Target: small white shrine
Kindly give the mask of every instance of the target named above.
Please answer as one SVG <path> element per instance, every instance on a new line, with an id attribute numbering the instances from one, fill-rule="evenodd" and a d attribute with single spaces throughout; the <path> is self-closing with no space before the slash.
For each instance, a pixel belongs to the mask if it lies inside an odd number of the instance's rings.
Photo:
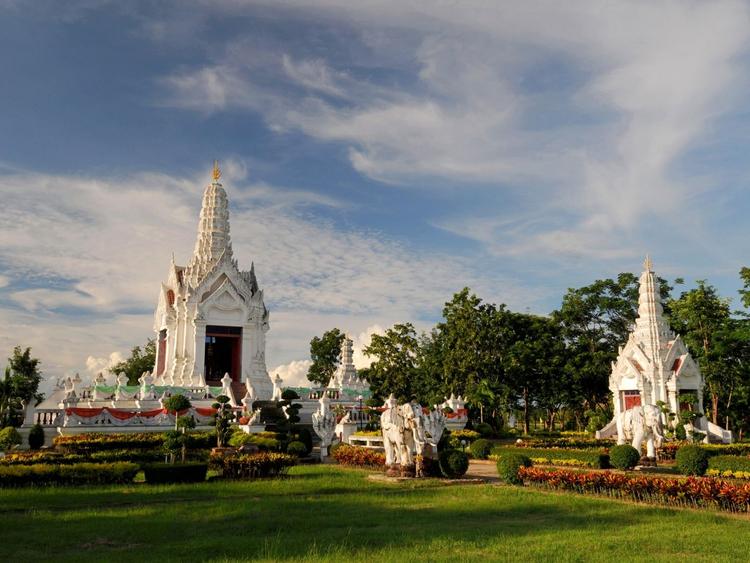
<path id="1" fill-rule="evenodd" d="M 692 395 L 697 398 L 699 411 L 703 413 L 703 393 L 704 381 L 698 365 L 692 358 L 682 338 L 672 332 L 663 314 L 658 281 L 654 272 L 651 260 L 647 257 L 644 263 L 644 270 L 640 277 L 638 317 L 625 345 L 619 348 L 617 360 L 612 365 L 609 386 L 613 399 L 615 415 L 613 421 L 597 433 L 598 439 L 616 435 L 616 421 L 621 413 L 639 405 L 655 405 L 662 400 L 671 412 L 680 413 L 683 395 Z M 695 427 L 706 434 L 706 440 L 731 442 L 731 433 L 708 421 L 705 416 L 697 420 Z"/>
<path id="2" fill-rule="evenodd" d="M 264 304 L 263 291 L 259 288 L 253 266 L 247 271 L 241 271 L 233 255 L 230 235 L 228 197 L 220 181 L 221 173 L 215 162 L 212 181 L 204 192 L 194 253 L 187 266 L 170 264 L 166 281 L 161 284 L 154 320 L 157 341 L 156 360 L 153 372 L 155 383 L 165 385 L 217 385 L 226 373 L 230 376 L 237 394 L 245 395 L 240 388 L 244 385 L 256 399 L 270 400 L 274 389 L 265 364 L 265 340 L 269 325 L 269 313 Z"/>
<path id="3" fill-rule="evenodd" d="M 329 381 L 328 388 L 342 391 L 345 389 L 361 392 L 369 389 L 367 382 L 359 376 L 353 362 L 353 340 L 345 336 L 342 344 L 339 365 Z"/>

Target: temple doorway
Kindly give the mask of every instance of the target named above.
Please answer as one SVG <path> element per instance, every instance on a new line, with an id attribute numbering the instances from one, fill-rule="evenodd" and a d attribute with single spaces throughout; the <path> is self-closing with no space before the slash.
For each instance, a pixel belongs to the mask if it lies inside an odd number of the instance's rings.
<path id="1" fill-rule="evenodd" d="M 242 327 L 206 326 L 205 361 L 204 372 L 206 381 L 214 383 L 220 381 L 225 373 L 229 374 L 233 381 L 239 381 L 241 368 L 241 353 Z"/>
<path id="2" fill-rule="evenodd" d="M 641 405 L 640 391 L 636 390 L 627 390 L 622 392 L 623 396 L 624 410 L 628 410 L 631 408 Z"/>

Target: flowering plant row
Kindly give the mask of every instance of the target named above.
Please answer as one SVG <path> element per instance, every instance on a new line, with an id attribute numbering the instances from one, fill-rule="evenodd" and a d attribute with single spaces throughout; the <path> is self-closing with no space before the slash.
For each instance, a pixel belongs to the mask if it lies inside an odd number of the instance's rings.
<path id="1" fill-rule="evenodd" d="M 635 477 L 617 473 L 579 472 L 567 470 L 549 470 L 533 467 L 520 467 L 517 475 L 526 483 L 550 489 L 607 495 L 612 497 L 677 506 L 698 507 L 711 507 L 734 512 L 748 512 L 750 508 L 750 484 L 738 485 L 719 479 L 707 478 L 693 478 L 681 479 L 640 476 Z"/>
<path id="2" fill-rule="evenodd" d="M 339 464 L 344 465 L 367 467 L 381 467 L 385 465 L 385 457 L 384 453 L 367 448 L 342 444 L 334 449 L 333 456 Z"/>
<path id="3" fill-rule="evenodd" d="M 514 447 L 501 447 L 493 448 L 491 458 L 496 459 L 501 455 L 507 453 L 521 454 L 527 456 L 536 464 L 561 465 L 597 468 L 609 468 L 609 455 L 601 451 L 592 450 L 524 448 Z"/>

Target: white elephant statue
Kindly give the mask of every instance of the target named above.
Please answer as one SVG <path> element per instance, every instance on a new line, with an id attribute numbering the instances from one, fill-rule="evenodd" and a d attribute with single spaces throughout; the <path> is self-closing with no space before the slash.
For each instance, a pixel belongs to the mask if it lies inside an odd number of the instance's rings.
<path id="1" fill-rule="evenodd" d="M 401 462 L 402 451 L 404 447 L 404 421 L 397 404 L 395 397 L 392 394 L 386 401 L 384 406 L 387 407 L 381 415 L 381 429 L 383 437 L 386 460 L 386 466 L 389 472 L 394 472 Z"/>
<path id="2" fill-rule="evenodd" d="M 634 407 L 619 414 L 616 421 L 618 436 L 617 444 L 621 445 L 630 440 L 632 446 L 640 452 L 642 443 L 645 438 L 647 445 L 647 458 L 656 458 L 656 449 L 660 448 L 664 440 L 664 436 L 661 410 L 655 405 L 644 405 Z"/>

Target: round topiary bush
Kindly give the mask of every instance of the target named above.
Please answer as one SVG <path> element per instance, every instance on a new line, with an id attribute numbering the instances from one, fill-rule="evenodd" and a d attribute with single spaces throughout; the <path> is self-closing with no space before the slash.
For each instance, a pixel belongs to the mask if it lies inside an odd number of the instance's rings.
<path id="1" fill-rule="evenodd" d="M 638 463 L 640 459 L 640 452 L 631 445 L 625 444 L 623 445 L 616 445 L 610 448 L 609 459 L 611 465 L 618 469 L 624 470 L 634 468 Z"/>
<path id="2" fill-rule="evenodd" d="M 45 441 L 45 437 L 43 428 L 40 424 L 36 424 L 32 426 L 29 432 L 28 440 L 29 446 L 31 450 L 39 450 L 43 446 Z"/>
<path id="3" fill-rule="evenodd" d="M 468 469 L 469 463 L 468 457 L 464 452 L 457 450 L 447 450 L 439 454 L 439 466 L 441 471 L 445 477 L 452 479 L 458 478 L 464 475 Z"/>
<path id="4" fill-rule="evenodd" d="M 0 432 L 0 451 L 9 451 L 22 443 L 21 437 L 15 427 L 4 427 Z"/>
<path id="5" fill-rule="evenodd" d="M 483 460 L 487 459 L 491 452 L 492 448 L 492 443 L 487 440 L 482 438 L 475 441 L 470 445 L 469 449 L 471 454 L 474 459 L 479 459 Z"/>
<path id="6" fill-rule="evenodd" d="M 298 457 L 304 457 L 307 453 L 307 449 L 306 445 L 302 442 L 298 441 L 292 441 L 287 445 L 286 452 L 291 455 L 294 455 Z"/>
<path id="7" fill-rule="evenodd" d="M 702 447 L 695 445 L 687 445 L 680 448 L 677 452 L 675 460 L 677 468 L 682 474 L 687 475 L 700 476 L 704 475 L 708 467 L 708 454 Z"/>
<path id="8" fill-rule="evenodd" d="M 515 453 L 508 453 L 500 456 L 497 462 L 497 466 L 498 474 L 501 480 L 509 484 L 520 485 L 524 483 L 518 474 L 519 467 L 531 467 L 532 463 L 530 458 L 524 455 Z"/>
<path id="9" fill-rule="evenodd" d="M 474 428 L 481 436 L 485 438 L 494 436 L 494 430 L 490 424 L 486 423 L 478 423 Z"/>

